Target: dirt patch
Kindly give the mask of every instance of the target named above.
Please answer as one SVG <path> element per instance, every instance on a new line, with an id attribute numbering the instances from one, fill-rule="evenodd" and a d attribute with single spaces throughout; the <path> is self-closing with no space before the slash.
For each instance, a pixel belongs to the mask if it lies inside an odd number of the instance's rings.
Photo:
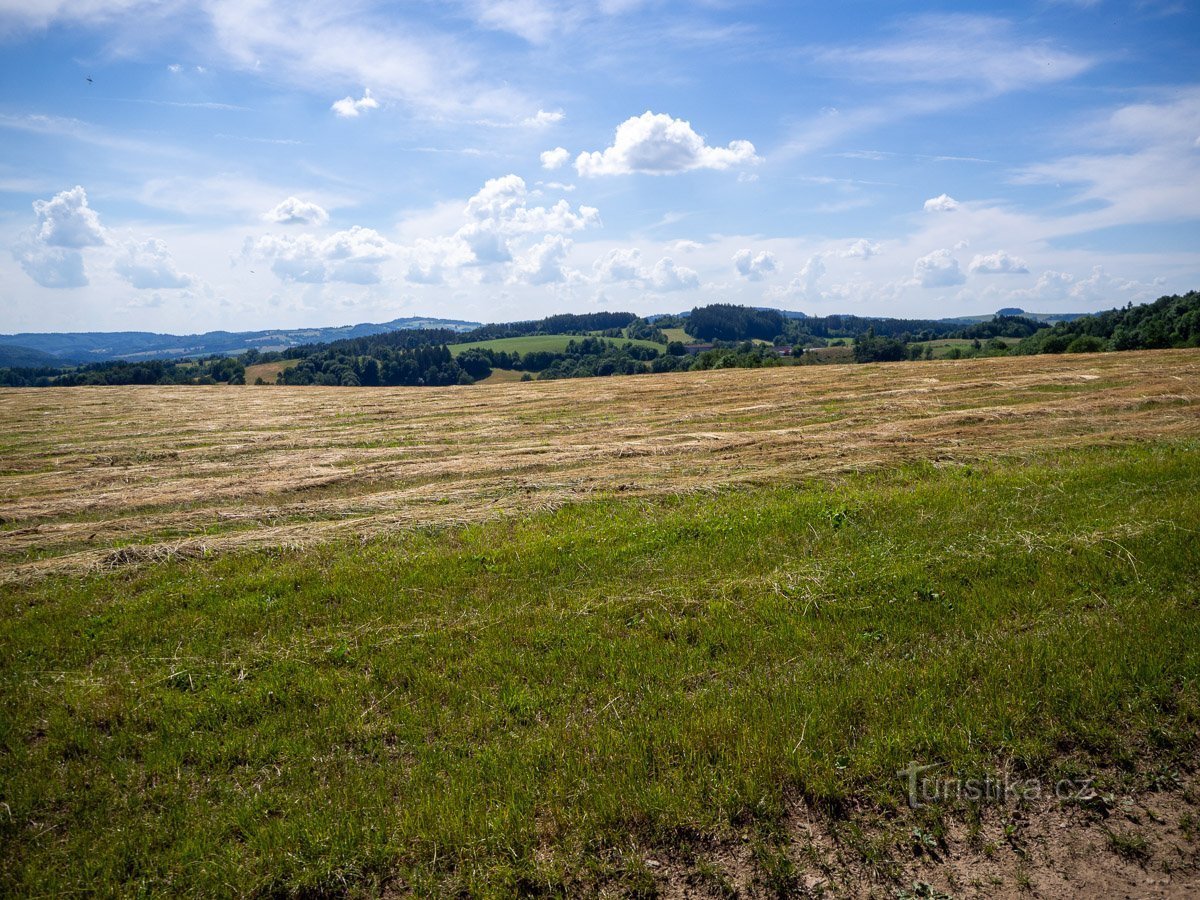
<path id="1" fill-rule="evenodd" d="M 784 840 L 767 849 L 751 834 L 734 835 L 725 840 L 701 842 L 682 855 L 676 852 L 646 852 L 631 867 L 654 884 L 649 892 L 667 898 L 866 897 L 905 900 L 920 898 L 1191 898 L 1200 896 L 1200 795 L 1194 775 L 1171 789 L 1139 792 L 1088 804 L 1049 798 L 998 803 L 945 815 L 935 830 L 923 824 L 929 820 L 907 810 L 891 815 L 858 813 L 840 821 L 820 815 L 798 800 L 790 808 Z M 624 885 L 613 894 L 629 893 Z"/>

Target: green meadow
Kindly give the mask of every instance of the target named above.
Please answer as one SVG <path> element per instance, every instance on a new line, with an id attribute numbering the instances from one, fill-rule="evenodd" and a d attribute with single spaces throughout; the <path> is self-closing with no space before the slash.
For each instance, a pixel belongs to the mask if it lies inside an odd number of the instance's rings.
<path id="1" fill-rule="evenodd" d="M 895 773 L 914 759 L 963 775 L 1136 770 L 1192 757 L 1200 712 L 1200 444 L 1162 440 L 961 464 L 918 463 L 831 479 L 650 500 L 606 499 L 474 526 L 421 529 L 302 552 L 260 550 L 4 586 L 0 639 L 0 894 L 34 896 L 105 893 L 187 896 L 447 895 L 654 893 L 644 853 L 682 854 L 704 870 L 703 847 L 731 837 L 748 842 L 781 886 L 792 877 L 782 848 L 788 803 L 800 799 L 834 823 L 904 806 L 904 784 Z"/>

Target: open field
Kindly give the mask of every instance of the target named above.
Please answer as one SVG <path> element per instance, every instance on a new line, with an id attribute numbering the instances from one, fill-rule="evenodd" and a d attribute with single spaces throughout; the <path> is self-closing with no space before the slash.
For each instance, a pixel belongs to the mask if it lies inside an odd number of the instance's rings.
<path id="1" fill-rule="evenodd" d="M 257 379 L 261 378 L 268 384 L 275 384 L 280 372 L 293 367 L 299 363 L 300 359 L 286 359 L 277 362 L 256 364 L 246 367 L 245 380 L 246 385 L 254 385 Z"/>
<path id="2" fill-rule="evenodd" d="M 452 354 L 457 355 L 474 348 L 486 348 L 498 351 L 525 353 L 540 351 L 559 353 L 564 351 L 572 340 L 577 342 L 583 338 L 577 335 L 531 335 L 522 337 L 506 338 L 475 342 L 449 345 Z M 663 345 L 644 340 L 613 339 L 609 338 L 608 342 L 617 346 L 627 343 L 659 350 L 664 350 Z"/>
<path id="3" fill-rule="evenodd" d="M 777 484 L 919 460 L 952 463 L 1061 448 L 1194 435 L 1200 432 L 1200 354 L 1194 350 L 863 366 L 804 367 L 450 388 L 280 388 L 265 392 L 191 386 L 0 391 L 4 467 L 0 487 L 0 560 L 6 579 L 109 568 L 143 560 L 245 547 L 296 547 L 337 537 L 378 535 L 416 526 L 462 524 L 597 497 L 670 495 L 744 484 Z"/>
<path id="4" fill-rule="evenodd" d="M 0 586 L 0 895 L 100 893 L 176 896 L 502 896 L 529 895 L 934 897 L 952 897 L 1195 896 L 1200 886 L 1200 352 L 1172 352 L 760 370 L 429 389 L 96 388 L 2 391 L 5 583 Z M 914 760 L 951 779 L 1011 777 L 1049 786 L 1097 778 L 1087 792 L 983 803 L 947 796 L 909 810 L 901 771 Z"/>

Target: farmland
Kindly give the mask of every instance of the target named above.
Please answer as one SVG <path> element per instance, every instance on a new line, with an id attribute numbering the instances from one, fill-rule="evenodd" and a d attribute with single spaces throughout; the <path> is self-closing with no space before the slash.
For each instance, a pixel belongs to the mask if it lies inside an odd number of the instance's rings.
<path id="1" fill-rule="evenodd" d="M 699 372 L 649 377 L 411 389 L 158 387 L 15 390 L 0 393 L 3 430 L 0 820 L 0 891 L 57 895 L 103 885 L 115 892 L 163 894 L 595 893 L 795 894 L 821 883 L 830 894 L 893 896 L 919 875 L 970 897 L 979 871 L 1013 895 L 1029 882 L 1066 891 L 1098 875 L 1139 891 L 1151 875 L 1186 891 L 1197 884 L 1194 785 L 1200 666 L 1200 355 L 1195 350 Z M 1049 779 L 1099 774 L 1114 811 L 950 807 L 909 811 L 895 773 L 915 759 L 963 776 L 1008 771 Z M 1040 840 L 1050 815 L 1081 817 L 1080 844 Z M 941 857 L 977 860 L 960 881 Z"/>

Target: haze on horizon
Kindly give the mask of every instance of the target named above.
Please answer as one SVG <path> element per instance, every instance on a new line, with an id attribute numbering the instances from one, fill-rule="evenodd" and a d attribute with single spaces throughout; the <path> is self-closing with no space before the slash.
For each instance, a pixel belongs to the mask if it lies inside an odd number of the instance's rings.
<path id="1" fill-rule="evenodd" d="M 0 331 L 133 330 L 191 332 L 339 324 L 420 315 L 495 322 L 611 308 L 649 315 L 721 301 L 826 313 L 940 318 L 1017 306 L 1036 311 L 1091 311 L 1200 287 L 1200 85 L 1194 63 L 1200 10 L 1171 0 L 1068 0 L 911 7 L 859 0 L 813 11 L 790 4 L 635 0 L 464 0 L 442 3 L 310 2 L 0 0 L 0 285 Z"/>

